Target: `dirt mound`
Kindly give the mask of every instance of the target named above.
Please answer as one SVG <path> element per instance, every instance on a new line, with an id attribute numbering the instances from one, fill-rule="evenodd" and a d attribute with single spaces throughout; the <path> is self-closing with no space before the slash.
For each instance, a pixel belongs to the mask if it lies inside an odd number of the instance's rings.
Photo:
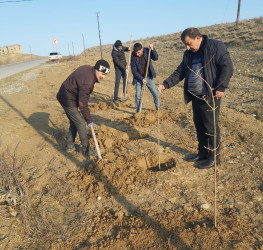
<path id="1" fill-rule="evenodd" d="M 128 118 L 124 118 L 124 122 L 129 125 L 132 126 L 144 127 L 148 127 L 154 124 L 156 125 L 159 119 L 159 122 L 166 121 L 171 121 L 178 122 L 179 120 L 179 118 L 177 114 L 171 113 L 170 114 L 165 111 L 153 111 L 149 110 L 151 111 L 146 111 L 143 113 L 137 113 L 134 115 Z"/>

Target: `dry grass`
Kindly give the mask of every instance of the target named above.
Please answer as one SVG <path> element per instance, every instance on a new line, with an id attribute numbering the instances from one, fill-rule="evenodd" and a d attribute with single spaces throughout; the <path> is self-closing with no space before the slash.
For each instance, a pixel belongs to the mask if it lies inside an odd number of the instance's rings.
<path id="1" fill-rule="evenodd" d="M 0 65 L 11 64 L 11 63 L 27 61 L 35 59 L 44 58 L 36 55 L 24 54 L 10 54 L 8 55 L 1 55 L 0 60 Z"/>

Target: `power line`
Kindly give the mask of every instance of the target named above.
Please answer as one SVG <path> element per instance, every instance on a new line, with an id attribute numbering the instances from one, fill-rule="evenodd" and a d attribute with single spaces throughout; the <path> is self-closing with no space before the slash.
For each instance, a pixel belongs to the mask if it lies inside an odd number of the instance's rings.
<path id="1" fill-rule="evenodd" d="M 16 0 L 12 1 L 0 1 L 0 3 L 8 3 L 19 2 L 32 1 L 34 0 L 20 0 L 14 1 Z"/>

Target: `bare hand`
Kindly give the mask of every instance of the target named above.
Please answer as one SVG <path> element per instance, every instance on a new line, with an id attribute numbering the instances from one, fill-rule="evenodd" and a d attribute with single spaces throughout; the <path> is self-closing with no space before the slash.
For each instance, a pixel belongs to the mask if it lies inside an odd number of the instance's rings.
<path id="1" fill-rule="evenodd" d="M 163 85 L 159 85 L 157 89 L 160 94 L 162 93 L 162 92 L 165 88 L 166 87 L 162 84 Z"/>
<path id="2" fill-rule="evenodd" d="M 215 97 L 217 100 L 223 97 L 224 96 L 224 92 L 218 91 L 216 91 L 215 96 Z"/>
<path id="3" fill-rule="evenodd" d="M 144 79 L 142 80 L 143 84 L 146 84 L 148 82 Z"/>
<path id="4" fill-rule="evenodd" d="M 152 51 L 154 48 L 153 49 L 153 44 L 150 44 L 149 47 Z"/>

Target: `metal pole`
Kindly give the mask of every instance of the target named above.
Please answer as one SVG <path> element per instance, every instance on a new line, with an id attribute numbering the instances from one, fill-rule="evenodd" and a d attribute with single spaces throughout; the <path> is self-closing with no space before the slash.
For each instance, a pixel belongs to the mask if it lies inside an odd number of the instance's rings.
<path id="1" fill-rule="evenodd" d="M 68 51 L 70 57 L 70 54 L 69 43 L 68 44 Z"/>
<path id="2" fill-rule="evenodd" d="M 29 44 L 29 48 L 31 57 L 32 60 L 32 56 L 31 47 Z"/>
<path id="3" fill-rule="evenodd" d="M 73 55 L 74 56 L 75 56 L 74 51 L 74 46 L 72 41 L 72 43 Z"/>
<path id="4" fill-rule="evenodd" d="M 99 20 L 99 16 L 97 11 L 97 15 L 98 29 L 99 35 L 100 45 L 101 59 L 103 59 L 102 53 L 101 40 L 100 29 Z"/>
<path id="5" fill-rule="evenodd" d="M 82 33 L 83 42 L 84 50 L 84 56 L 86 57 L 85 45 L 84 36 Z"/>
<path id="6" fill-rule="evenodd" d="M 236 22 L 236 27 L 238 27 L 239 22 L 240 10 L 241 4 L 241 0 L 239 0 L 238 3 L 237 17 Z"/>

